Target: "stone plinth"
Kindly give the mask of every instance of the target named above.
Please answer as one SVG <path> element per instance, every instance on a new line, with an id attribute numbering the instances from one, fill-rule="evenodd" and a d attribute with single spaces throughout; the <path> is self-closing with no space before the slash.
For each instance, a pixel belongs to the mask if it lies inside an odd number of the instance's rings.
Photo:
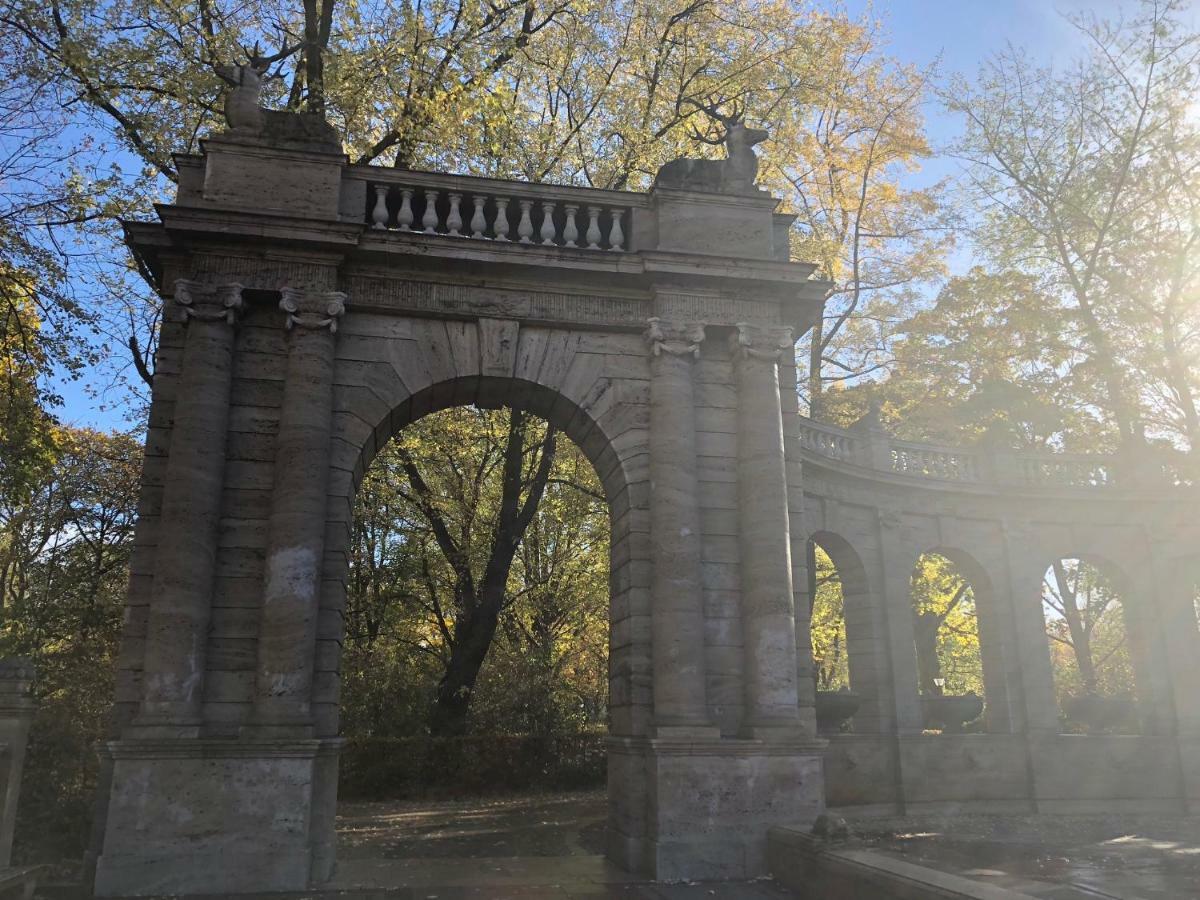
<path id="1" fill-rule="evenodd" d="M 760 740 L 611 738 L 609 742 L 609 856 L 619 865 L 662 881 L 741 879 L 767 875 L 767 832 L 772 826 L 785 825 L 807 828 L 824 808 L 820 742 L 768 743 Z"/>
<path id="2" fill-rule="evenodd" d="M 685 191 L 657 188 L 651 193 L 657 204 L 657 250 L 749 259 L 769 260 L 775 257 L 775 230 L 774 211 L 778 204 L 777 200 L 764 193 L 749 196 Z"/>
<path id="3" fill-rule="evenodd" d="M 105 841 L 96 867 L 95 896 L 148 896 L 162 894 L 219 894 L 265 891 L 303 890 L 310 886 L 313 868 L 327 867 L 327 850 L 313 843 L 314 822 L 334 812 L 318 807 L 333 800 L 325 781 L 336 776 L 336 767 L 322 765 L 324 758 L 335 758 L 338 740 L 263 741 L 191 740 L 169 741 L 113 741 L 106 746 L 114 767 Z"/>

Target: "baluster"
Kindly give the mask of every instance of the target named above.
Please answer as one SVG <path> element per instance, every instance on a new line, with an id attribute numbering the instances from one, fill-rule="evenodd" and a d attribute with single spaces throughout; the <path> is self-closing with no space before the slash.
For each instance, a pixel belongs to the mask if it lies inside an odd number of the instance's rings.
<path id="1" fill-rule="evenodd" d="M 389 216 L 389 212 L 387 208 L 387 196 L 388 190 L 385 185 L 374 184 L 375 198 L 375 202 L 372 214 L 373 228 L 381 230 L 387 228 Z"/>
<path id="2" fill-rule="evenodd" d="M 509 236 L 510 224 L 508 218 L 508 211 L 509 198 L 505 197 L 497 197 L 496 200 L 497 209 L 493 229 L 496 241 L 509 242 Z"/>
<path id="3" fill-rule="evenodd" d="M 573 204 L 565 204 L 566 220 L 563 235 L 566 247 L 577 247 L 578 231 L 576 220 L 576 215 L 578 210 L 578 206 Z"/>
<path id="4" fill-rule="evenodd" d="M 407 229 L 413 227 L 414 217 L 414 213 L 412 207 L 412 200 L 414 191 L 410 189 L 402 189 L 402 203 L 397 215 L 397 223 L 400 228 Z"/>
<path id="5" fill-rule="evenodd" d="M 593 206 L 588 206 L 586 209 L 589 221 L 586 236 L 588 249 L 600 249 L 600 243 L 601 234 L 599 224 L 599 218 L 600 208 Z"/>
<path id="6" fill-rule="evenodd" d="M 429 234 L 435 234 L 439 223 L 439 219 L 436 207 L 436 203 L 438 196 L 438 190 L 425 190 L 426 205 L 422 220 L 422 224 L 424 227 L 424 233 Z"/>
<path id="7" fill-rule="evenodd" d="M 553 218 L 554 212 L 556 205 L 555 201 L 543 201 L 540 203 L 543 217 L 540 230 L 541 243 L 544 245 L 555 245 L 556 227 Z"/>
<path id="8" fill-rule="evenodd" d="M 624 236 L 622 225 L 623 210 L 614 209 L 611 214 L 612 216 L 612 222 L 609 235 L 610 250 L 619 252 L 623 250 Z"/>
<path id="9" fill-rule="evenodd" d="M 462 199 L 462 195 L 458 193 L 450 193 L 449 198 L 450 206 L 447 219 L 447 226 L 448 234 L 452 236 L 461 236 L 462 219 L 459 207 Z"/>
<path id="10" fill-rule="evenodd" d="M 531 214 L 532 200 L 518 200 L 520 209 L 520 216 L 517 231 L 520 243 L 527 244 L 532 243 L 531 239 L 533 234 L 533 227 L 531 219 Z"/>
<path id="11" fill-rule="evenodd" d="M 473 212 L 470 223 L 473 238 L 481 239 L 486 237 L 486 224 L 485 207 L 489 197 L 475 195 L 472 199 Z"/>

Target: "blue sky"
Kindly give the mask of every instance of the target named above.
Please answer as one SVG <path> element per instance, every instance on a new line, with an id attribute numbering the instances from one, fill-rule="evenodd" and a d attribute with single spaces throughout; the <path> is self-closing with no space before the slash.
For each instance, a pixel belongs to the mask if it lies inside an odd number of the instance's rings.
<path id="1" fill-rule="evenodd" d="M 984 58 L 1010 43 L 1025 48 L 1032 57 L 1044 63 L 1062 65 L 1082 48 L 1079 36 L 1063 16 L 1085 11 L 1107 18 L 1117 18 L 1122 8 L 1132 14 L 1136 3 L 1122 0 L 879 0 L 843 0 L 850 14 L 859 15 L 869 10 L 884 23 L 884 31 L 890 35 L 890 53 L 902 61 L 924 67 L 941 56 L 940 74 L 973 75 Z M 128 428 L 121 410 L 88 395 L 87 380 L 58 385 L 66 403 L 56 412 L 65 423 L 103 428 Z M 953 139 L 959 123 L 931 103 L 925 108 L 930 139 L 936 147 Z M 955 162 L 944 158 L 933 160 L 921 177 L 933 179 L 956 173 Z M 951 262 L 952 268 L 962 269 L 970 258 L 960 252 Z M 1200 0 L 1194 0 L 1191 14 L 1200 17 Z"/>

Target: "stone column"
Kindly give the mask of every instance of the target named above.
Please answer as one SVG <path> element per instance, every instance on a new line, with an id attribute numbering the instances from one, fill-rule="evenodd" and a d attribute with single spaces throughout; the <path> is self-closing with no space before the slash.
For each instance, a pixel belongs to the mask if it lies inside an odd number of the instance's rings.
<path id="1" fill-rule="evenodd" d="M 738 527 L 745 662 L 746 710 L 744 729 L 748 736 L 767 736 L 784 732 L 793 737 L 801 727 L 798 704 L 796 640 L 786 469 L 778 368 L 782 353 L 794 345 L 789 327 L 767 328 L 739 323 L 731 337 L 738 401 L 737 426 Z"/>
<path id="2" fill-rule="evenodd" d="M 799 402 L 795 351 L 794 346 L 783 351 L 780 369 L 780 391 L 783 420 L 789 514 L 791 525 L 791 544 L 797 671 L 797 689 L 801 723 L 806 734 L 816 736 L 815 703 L 816 684 L 811 631 L 811 611 L 815 593 L 815 545 L 810 542 L 803 526 L 804 509 L 802 451 L 799 433 Z"/>
<path id="3" fill-rule="evenodd" d="M 1006 581 L 995 586 L 1001 604 L 1008 607 L 1013 624 L 1015 666 L 1018 673 L 1021 705 L 1019 715 L 1024 731 L 1038 735 L 1056 735 L 1060 729 L 1058 704 L 1054 682 L 1042 597 L 1042 573 L 1032 561 L 1041 558 L 1034 535 L 1017 525 L 1006 521 L 1001 524 L 1004 555 L 1008 570 Z"/>
<path id="4" fill-rule="evenodd" d="M 213 588 L 226 449 L 235 324 L 242 307 L 241 284 L 214 285 L 182 280 L 176 282 L 172 311 L 181 318 L 187 330 L 177 388 L 159 523 L 159 534 L 144 657 L 143 700 L 132 727 L 146 735 L 193 737 L 199 733 L 205 658 Z"/>
<path id="5" fill-rule="evenodd" d="M 284 390 L 277 437 L 263 598 L 259 630 L 255 705 L 252 730 L 289 736 L 308 736 L 312 730 L 311 696 L 324 548 L 332 420 L 334 359 L 337 322 L 344 312 L 345 294 L 336 291 L 284 289 L 281 304 L 289 333 Z"/>
<path id="6" fill-rule="evenodd" d="M 920 734 L 923 728 L 923 718 L 919 695 L 912 614 L 911 578 L 918 554 L 902 542 L 903 521 L 900 513 L 895 509 L 879 507 L 877 517 L 877 536 L 880 558 L 878 571 L 888 669 L 894 733 L 898 735 Z"/>
<path id="7" fill-rule="evenodd" d="M 692 364 L 699 354 L 705 331 L 702 324 L 669 322 L 651 318 L 645 335 L 651 349 L 650 419 L 650 533 L 652 566 L 652 634 L 654 721 L 656 730 L 711 728 L 706 702 L 704 609 L 701 579 L 700 525 L 696 471 L 696 432 Z"/>

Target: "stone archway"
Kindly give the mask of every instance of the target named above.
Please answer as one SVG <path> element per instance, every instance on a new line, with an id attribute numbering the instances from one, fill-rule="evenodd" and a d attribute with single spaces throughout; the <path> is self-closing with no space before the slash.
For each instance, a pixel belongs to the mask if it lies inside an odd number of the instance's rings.
<path id="1" fill-rule="evenodd" d="M 816 316 L 824 285 L 809 279 L 814 267 L 786 261 L 786 217 L 761 193 L 732 196 L 663 189 L 644 195 L 353 167 L 330 147 L 275 145 L 238 135 L 216 135 L 202 157 L 182 160 L 180 197 L 156 222 L 130 225 L 130 244 L 169 300 L 152 400 L 145 472 L 112 735 L 105 751 L 94 889 L 99 896 L 304 890 L 326 881 L 334 866 L 339 647 L 348 533 L 355 488 L 374 452 L 405 423 L 445 406 L 521 404 L 563 428 L 588 455 L 606 488 L 613 520 L 612 722 L 609 759 L 611 856 L 622 865 L 664 879 L 764 875 L 768 827 L 810 822 L 822 808 L 821 760 L 813 729 L 811 692 L 800 689 L 807 642 L 797 638 L 792 536 L 802 534 L 793 337 Z M 486 225 L 467 235 L 453 217 L 461 203 L 477 211 Z M 422 229 L 414 231 L 403 214 L 415 192 L 424 195 Z M 571 237 L 577 211 L 589 217 L 588 247 Z"/>

